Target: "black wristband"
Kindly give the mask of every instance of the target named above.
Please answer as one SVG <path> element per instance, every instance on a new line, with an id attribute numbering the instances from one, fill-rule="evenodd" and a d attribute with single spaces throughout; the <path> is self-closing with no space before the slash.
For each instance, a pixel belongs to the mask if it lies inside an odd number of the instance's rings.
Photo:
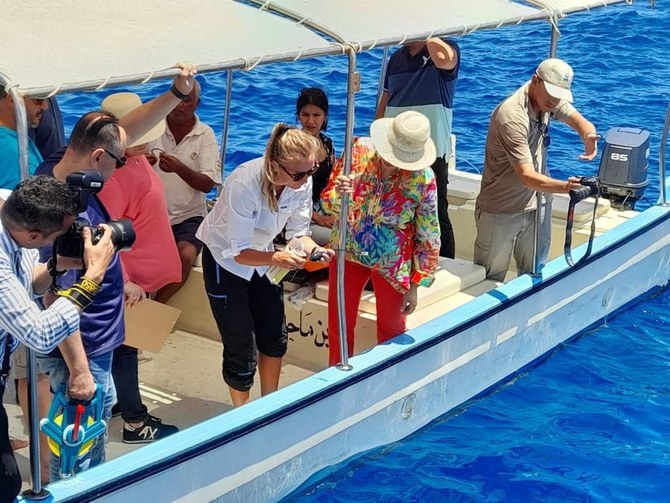
<path id="1" fill-rule="evenodd" d="M 184 94 L 176 88 L 175 84 L 173 83 L 170 89 L 170 92 L 179 99 L 183 101 L 187 99 L 188 99 L 189 94 Z"/>
<path id="2" fill-rule="evenodd" d="M 54 266 L 53 261 L 53 257 L 52 257 L 47 260 L 46 265 L 48 273 L 52 278 L 60 277 L 66 274 L 67 270 L 58 271 Z"/>

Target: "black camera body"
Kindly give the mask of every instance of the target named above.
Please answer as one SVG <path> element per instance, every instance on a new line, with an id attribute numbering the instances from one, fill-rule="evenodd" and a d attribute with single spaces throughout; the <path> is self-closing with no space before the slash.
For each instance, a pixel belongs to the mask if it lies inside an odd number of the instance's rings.
<path id="1" fill-rule="evenodd" d="M 601 193 L 601 185 L 599 177 L 581 177 L 580 182 L 582 186 L 578 188 L 571 189 L 569 193 L 571 204 L 575 204 L 588 197 L 599 197 Z"/>
<path id="2" fill-rule="evenodd" d="M 91 225 L 89 221 L 81 217 L 77 217 L 71 227 L 62 235 L 57 238 L 54 244 L 54 255 L 77 258 L 83 258 L 84 247 L 83 230 L 88 227 L 91 231 L 92 243 L 97 245 L 103 234 L 103 228 Z M 89 196 L 98 192 L 102 189 L 104 182 L 101 174 L 97 170 L 75 172 L 67 176 L 66 182 L 75 195 L 80 213 L 86 210 Z M 111 239 L 116 251 L 129 250 L 136 239 L 131 220 L 125 219 L 108 221 L 107 224 L 111 230 Z"/>

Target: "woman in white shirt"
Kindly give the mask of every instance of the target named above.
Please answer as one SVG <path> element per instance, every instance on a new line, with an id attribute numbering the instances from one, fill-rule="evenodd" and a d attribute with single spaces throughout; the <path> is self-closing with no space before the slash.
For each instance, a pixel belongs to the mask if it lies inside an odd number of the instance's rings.
<path id="1" fill-rule="evenodd" d="M 329 262 L 335 252 L 318 246 L 310 237 L 312 183 L 311 176 L 317 169 L 321 142 L 306 132 L 280 123 L 275 126 L 268 142 L 264 156 L 241 164 L 225 180 L 218 200 L 199 228 L 197 236 L 205 245 L 202 256 L 205 285 L 212 310 L 223 341 L 223 378 L 228 385 L 234 406 L 240 406 L 248 401 L 257 363 L 259 368 L 262 396 L 278 389 L 282 358 L 286 351 L 287 341 L 281 285 L 274 285 L 265 274 L 272 264 L 287 269 L 300 269 L 309 256 L 316 254 L 321 262 Z M 306 253 L 302 256 L 286 251 L 274 251 L 273 239 L 285 226 L 287 239 L 296 238 L 302 242 Z"/>

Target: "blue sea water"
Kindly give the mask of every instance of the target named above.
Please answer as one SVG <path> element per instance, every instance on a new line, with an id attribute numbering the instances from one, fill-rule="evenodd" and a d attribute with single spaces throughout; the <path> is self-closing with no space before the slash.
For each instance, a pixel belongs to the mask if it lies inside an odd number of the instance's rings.
<path id="1" fill-rule="evenodd" d="M 670 312 L 670 291 L 639 303 L 608 321 L 605 327 L 586 333 L 553 352 L 547 360 L 484 397 L 474 400 L 402 441 L 365 454 L 332 469 L 326 478 L 309 483 L 285 500 L 293 502 L 335 502 L 356 501 L 393 503 L 423 502 L 670 502 Z"/>
<path id="2" fill-rule="evenodd" d="M 670 501 L 670 357 L 668 333 L 670 295 L 665 293 L 641 302 L 607 322 L 607 326 L 570 342 L 541 364 L 490 395 L 476 400 L 405 440 L 357 458 L 315 478 L 290 497 L 289 501 L 429 501 L 582 501 L 607 502 Z M 615 126 L 640 126 L 651 131 L 650 185 L 640 208 L 654 203 L 658 196 L 658 153 L 660 134 L 670 96 L 670 7 L 666 1 L 658 0 L 653 10 L 646 1 L 573 15 L 562 21 L 558 55 L 571 63 L 576 75 L 573 87 L 576 107 L 603 132 Z M 457 160 L 459 167 L 480 171 L 488 118 L 495 105 L 525 81 L 548 52 L 550 28 L 545 22 L 477 33 L 460 39 L 463 59 L 455 104 L 454 132 L 458 135 Z M 295 120 L 294 102 L 302 86 L 321 86 L 328 92 L 331 103 L 328 131 L 339 150 L 343 145 L 346 78 L 346 60 L 339 56 L 257 68 L 250 73 L 234 72 L 231 126 L 225 168 L 228 172 L 241 162 L 261 154 L 274 122 Z M 559 124 L 553 127 L 548 166 L 557 177 L 596 174 L 598 162 L 582 163 L 577 160 L 582 146 L 574 133 Z M 357 97 L 355 134 L 365 135 L 373 117 L 381 50 L 359 56 L 362 88 Z M 200 117 L 220 135 L 225 93 L 225 75 L 204 75 Z M 113 91 L 77 93 L 60 98 L 68 130 L 83 111 L 98 108 L 101 98 Z M 167 89 L 166 81 L 136 89 L 146 100 Z"/>

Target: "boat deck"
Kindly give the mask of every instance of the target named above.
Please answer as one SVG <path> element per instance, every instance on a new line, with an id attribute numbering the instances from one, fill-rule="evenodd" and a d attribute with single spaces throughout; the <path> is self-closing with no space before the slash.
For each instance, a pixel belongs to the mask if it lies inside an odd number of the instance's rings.
<path id="1" fill-rule="evenodd" d="M 140 389 L 143 401 L 151 413 L 162 419 L 165 423 L 174 424 L 183 429 L 230 410 L 232 406 L 227 388 L 221 377 L 221 343 L 204 337 L 181 331 L 175 331 L 170 335 L 159 354 L 144 352 L 140 355 Z M 121 417 L 113 417 L 110 422 L 107 451 L 108 459 L 113 459 L 133 450 L 142 448 L 144 444 L 123 444 L 122 439 L 123 423 Z M 5 394 L 5 407 L 9 417 L 11 437 L 22 439 L 27 437 L 22 425 L 20 409 L 14 400 L 13 382 Z M 279 385 L 283 388 L 314 373 L 291 364 L 284 364 Z M 24 490 L 29 487 L 30 470 L 28 447 L 15 452 L 24 483 Z M 258 381 L 251 390 L 251 399 L 260 398 L 260 386 Z"/>

